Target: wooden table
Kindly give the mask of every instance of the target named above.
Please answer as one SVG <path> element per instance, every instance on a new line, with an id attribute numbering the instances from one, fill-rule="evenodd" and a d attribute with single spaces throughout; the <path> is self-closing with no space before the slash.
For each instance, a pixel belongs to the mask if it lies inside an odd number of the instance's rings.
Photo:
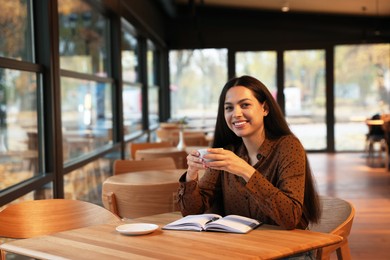
<path id="1" fill-rule="evenodd" d="M 175 212 L 145 217 L 132 220 L 131 222 L 153 223 L 159 225 L 159 229 L 150 234 L 138 236 L 125 236 L 116 232 L 115 228 L 119 223 L 106 224 L 67 231 L 45 236 L 8 242 L 0 245 L 0 249 L 6 251 L 31 257 L 41 259 L 138 259 L 152 258 L 157 259 L 272 259 L 285 257 L 310 250 L 334 244 L 343 241 L 341 237 L 335 235 L 313 232 L 305 230 L 279 230 L 272 226 L 264 225 L 246 234 L 239 234 L 210 232 L 161 230 L 162 226 L 181 217 L 180 213 Z"/>
<path id="2" fill-rule="evenodd" d="M 177 208 L 175 203 L 177 191 L 179 187 L 179 179 L 187 169 L 173 169 L 171 170 L 158 170 L 140 171 L 115 175 L 108 178 L 103 182 L 102 189 L 102 194 L 110 194 L 112 191 L 115 196 L 116 204 L 119 216 L 123 218 L 134 218 L 143 216 L 175 211 Z M 103 204 L 106 208 L 110 208 L 109 202 L 111 201 L 103 199 Z"/>

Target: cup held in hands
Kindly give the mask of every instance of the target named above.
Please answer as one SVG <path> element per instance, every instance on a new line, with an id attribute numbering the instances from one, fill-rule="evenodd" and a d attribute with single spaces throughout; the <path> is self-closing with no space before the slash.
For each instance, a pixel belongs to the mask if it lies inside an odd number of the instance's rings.
<path id="1" fill-rule="evenodd" d="M 205 159 L 204 156 L 205 155 L 210 153 L 206 150 L 208 150 L 207 148 L 205 149 L 198 149 L 199 155 L 200 153 L 199 158 L 202 158 L 204 161 L 209 162 L 214 160 L 209 159 Z"/>

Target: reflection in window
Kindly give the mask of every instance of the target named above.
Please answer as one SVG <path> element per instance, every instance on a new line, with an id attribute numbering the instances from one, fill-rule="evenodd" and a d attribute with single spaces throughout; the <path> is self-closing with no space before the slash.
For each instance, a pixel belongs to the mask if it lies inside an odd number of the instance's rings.
<path id="1" fill-rule="evenodd" d="M 134 29 L 127 21 L 123 19 L 122 22 L 122 42 L 121 49 L 122 47 L 121 55 L 122 73 L 123 81 L 127 82 L 134 83 L 139 81 L 138 68 L 139 70 L 138 59 L 138 43 L 137 39 L 133 34 Z"/>
<path id="2" fill-rule="evenodd" d="M 275 51 L 261 51 L 257 52 L 236 52 L 236 76 L 248 75 L 252 76 L 256 78 L 262 82 L 270 91 L 276 100 L 277 88 L 276 77 L 277 65 L 276 60 L 277 56 Z"/>
<path id="3" fill-rule="evenodd" d="M 149 119 L 149 125 L 152 126 L 156 125 L 159 121 L 158 110 L 159 112 L 158 106 L 159 102 L 158 104 L 159 97 L 158 99 L 159 92 L 159 88 L 157 87 L 149 87 L 148 92 L 148 99 Z"/>
<path id="4" fill-rule="evenodd" d="M 156 74 L 157 70 L 156 66 L 157 62 L 156 58 L 157 58 L 156 52 L 154 44 L 150 40 L 147 43 L 148 48 L 147 51 L 147 59 L 148 81 L 148 109 L 149 127 L 153 127 L 154 125 L 158 124 L 159 120 L 159 88 L 158 84 L 156 80 L 157 76 Z"/>
<path id="5" fill-rule="evenodd" d="M 128 134 L 138 131 L 142 130 L 142 97 L 141 88 L 138 86 L 133 86 L 125 84 L 123 86 L 123 113 L 125 132 Z"/>
<path id="6" fill-rule="evenodd" d="M 70 1 L 58 0 L 59 18 L 60 42 L 60 68 L 79 72 L 104 76 L 108 74 L 108 48 L 107 39 L 109 39 L 108 24 L 108 20 L 91 7 L 86 1 L 78 0 Z"/>
<path id="7" fill-rule="evenodd" d="M 284 61 L 285 75 L 284 90 L 286 118 L 292 130 L 302 142 L 305 149 L 312 150 L 321 150 L 326 149 L 326 102 L 325 79 L 325 51 L 321 50 L 307 50 L 303 51 L 286 51 Z"/>
<path id="8" fill-rule="evenodd" d="M 139 80 L 139 68 L 138 59 L 139 47 L 137 38 L 135 36 L 134 28 L 129 23 L 123 19 L 122 22 L 122 33 L 121 56 L 122 69 L 123 87 L 122 93 L 123 103 L 123 122 L 125 130 L 124 131 L 126 135 L 142 130 L 142 86 Z"/>
<path id="9" fill-rule="evenodd" d="M 79 156 L 100 148 L 103 145 L 112 143 L 112 107 L 111 102 L 112 96 L 111 85 L 106 83 L 81 80 L 63 77 L 61 80 L 61 99 L 64 155 L 64 161 L 75 158 Z"/>
<path id="10" fill-rule="evenodd" d="M 204 49 L 200 50 L 189 50 L 169 51 L 170 70 L 171 112 L 174 119 L 186 117 L 195 124 L 207 127 L 214 127 L 217 113 L 218 99 L 222 88 L 227 80 L 227 49 Z"/>
<path id="11" fill-rule="evenodd" d="M 31 19 L 32 0 L 27 0 L 21 1 L 1 1 L 0 24 L 1 31 L 0 44 L 0 56 L 13 59 L 34 62 L 34 55 L 33 53 L 34 47 L 32 39 L 32 24 Z"/>
<path id="12" fill-rule="evenodd" d="M 151 41 L 147 41 L 147 62 L 148 80 L 148 84 L 149 86 L 154 85 L 156 84 L 155 79 L 155 48 L 152 42 Z"/>
<path id="13" fill-rule="evenodd" d="M 88 201 L 97 204 L 101 204 L 101 190 L 102 182 L 111 175 L 112 172 L 111 167 L 114 159 L 109 158 L 114 158 L 115 154 L 114 152 L 113 154 L 106 157 L 102 157 L 76 170 L 69 173 L 64 176 L 64 190 L 66 199 L 74 199 Z"/>
<path id="14" fill-rule="evenodd" d="M 351 45 L 337 46 L 335 49 L 335 118 L 336 121 L 335 128 L 336 151 L 364 151 L 366 134 L 369 130 L 364 121 L 376 114 L 381 114 L 390 113 L 390 44 L 361 44 L 359 45 Z"/>
<path id="15" fill-rule="evenodd" d="M 38 173 L 38 132 L 37 109 L 37 75 L 33 73 L 0 68 L 0 181 L 0 190 L 21 182 L 32 177 Z"/>

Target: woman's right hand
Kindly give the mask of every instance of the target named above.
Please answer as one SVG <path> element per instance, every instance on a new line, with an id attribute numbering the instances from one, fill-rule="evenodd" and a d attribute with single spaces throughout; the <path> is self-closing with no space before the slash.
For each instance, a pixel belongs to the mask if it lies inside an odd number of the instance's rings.
<path id="1" fill-rule="evenodd" d="M 198 177 L 198 171 L 204 169 L 205 169 L 204 163 L 202 158 L 200 158 L 200 154 L 197 150 L 193 150 L 192 152 L 187 155 L 187 163 L 188 167 L 186 176 L 186 180 L 187 182 L 189 181 L 196 180 Z"/>

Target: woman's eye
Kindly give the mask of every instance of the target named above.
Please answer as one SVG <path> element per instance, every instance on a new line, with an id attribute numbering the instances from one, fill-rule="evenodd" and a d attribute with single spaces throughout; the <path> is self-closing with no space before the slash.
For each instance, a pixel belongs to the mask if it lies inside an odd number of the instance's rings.
<path id="1" fill-rule="evenodd" d="M 225 106 L 225 110 L 229 111 L 232 110 L 232 106 Z"/>
<path id="2" fill-rule="evenodd" d="M 251 105 L 247 103 L 243 103 L 241 106 L 242 108 L 246 108 L 250 106 Z"/>

